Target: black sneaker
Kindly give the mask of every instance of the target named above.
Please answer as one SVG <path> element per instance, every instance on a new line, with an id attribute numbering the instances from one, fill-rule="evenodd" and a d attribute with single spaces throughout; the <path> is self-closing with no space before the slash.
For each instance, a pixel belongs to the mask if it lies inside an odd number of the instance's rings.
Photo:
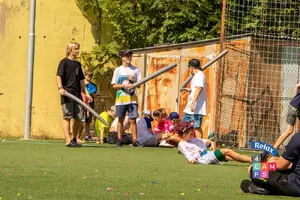
<path id="1" fill-rule="evenodd" d="M 123 144 L 121 140 L 118 140 L 116 144 L 116 147 L 122 147 L 123 145 Z"/>
<path id="2" fill-rule="evenodd" d="M 253 184 L 251 180 L 248 180 L 246 179 L 242 181 L 240 186 L 241 190 L 245 193 L 250 193 L 249 188 L 250 185 Z"/>
<path id="3" fill-rule="evenodd" d="M 78 146 L 73 144 L 73 142 L 72 144 L 71 142 L 67 144 L 66 147 L 78 147 Z"/>
<path id="4" fill-rule="evenodd" d="M 137 141 L 136 141 L 132 143 L 132 146 L 135 147 L 142 147 L 142 145 Z"/>
<path id="5" fill-rule="evenodd" d="M 92 141 L 94 140 L 90 137 L 92 136 L 86 136 L 85 139 L 85 141 Z"/>
<path id="6" fill-rule="evenodd" d="M 270 193 L 267 189 L 259 187 L 254 184 L 252 184 L 249 186 L 249 190 L 251 194 L 257 194 L 268 195 Z"/>
<path id="7" fill-rule="evenodd" d="M 71 143 L 77 147 L 82 147 L 82 145 L 77 143 L 76 138 L 74 138 L 69 142 Z"/>
<path id="8" fill-rule="evenodd" d="M 256 186 L 252 181 L 248 180 L 243 180 L 241 183 L 241 188 L 244 193 L 258 194 L 267 195 L 271 193 L 267 190 L 267 189 Z"/>

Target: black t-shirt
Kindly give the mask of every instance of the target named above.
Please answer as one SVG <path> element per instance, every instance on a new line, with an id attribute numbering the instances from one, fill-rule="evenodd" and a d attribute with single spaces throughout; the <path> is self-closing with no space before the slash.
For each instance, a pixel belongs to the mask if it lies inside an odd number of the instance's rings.
<path id="1" fill-rule="evenodd" d="M 292 162 L 292 172 L 288 177 L 289 184 L 290 184 L 294 191 L 298 192 L 300 195 L 300 132 L 296 133 L 295 133 L 288 144 L 286 149 L 284 153 L 282 155 L 283 158 L 291 162 Z"/>
<path id="2" fill-rule="evenodd" d="M 291 100 L 290 104 L 295 108 L 299 110 L 300 110 L 300 92 L 298 92 L 296 96 Z"/>
<path id="3" fill-rule="evenodd" d="M 60 61 L 57 71 L 57 75 L 61 77 L 62 81 L 62 85 L 66 91 L 81 99 L 81 93 L 80 80 L 84 80 L 84 75 L 82 70 L 81 65 L 78 61 L 67 59 L 69 58 L 65 58 Z M 68 97 L 61 96 L 61 104 L 62 104 L 66 103 L 71 101 Z"/>

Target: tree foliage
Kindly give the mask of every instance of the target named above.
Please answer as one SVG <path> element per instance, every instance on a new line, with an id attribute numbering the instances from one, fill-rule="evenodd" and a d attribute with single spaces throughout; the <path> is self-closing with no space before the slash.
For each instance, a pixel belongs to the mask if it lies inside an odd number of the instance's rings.
<path id="1" fill-rule="evenodd" d="M 108 57 L 106 56 L 111 56 L 115 57 L 118 49 L 127 49 L 148 47 L 156 44 L 185 42 L 211 38 L 219 37 L 221 20 L 221 0 L 76 0 L 83 13 L 90 19 L 92 24 L 98 24 L 98 27 L 93 27 L 99 31 L 106 31 L 104 30 L 99 30 L 99 26 L 103 23 L 108 24 L 113 27 L 112 40 L 115 45 L 107 44 L 102 44 L 100 38 L 95 38 L 96 41 L 100 41 L 93 54 L 86 55 L 84 58 L 90 68 L 97 69 L 99 74 L 103 74 L 107 70 L 102 63 L 106 63 L 106 58 L 105 61 L 100 60 Z M 94 34 L 96 37 L 101 34 Z"/>
<path id="2" fill-rule="evenodd" d="M 81 54 L 81 58 L 85 67 L 90 69 L 93 70 L 94 74 L 93 79 L 94 77 L 94 81 L 98 81 L 104 78 L 111 76 L 113 72 L 115 66 L 109 65 L 109 63 L 114 61 L 118 56 L 118 46 L 114 41 L 113 43 L 100 45 L 95 46 L 92 52 L 87 53 L 83 53 Z"/>
<path id="3" fill-rule="evenodd" d="M 186 42 L 216 37 L 219 36 L 221 13 L 221 0 L 136 0 L 106 0 L 104 19 L 107 23 L 111 23 L 114 27 L 113 39 L 119 43 L 124 48 L 140 48 L 154 45 L 154 44 Z"/>
<path id="4" fill-rule="evenodd" d="M 81 8 L 85 15 L 94 20 L 91 24 L 98 24 L 97 31 L 101 31 L 99 27 L 102 23 L 109 24 L 113 27 L 112 39 L 118 45 L 107 46 L 110 47 L 118 47 L 110 49 L 116 51 L 119 49 L 127 49 L 148 47 L 156 44 L 185 42 L 218 37 L 220 33 L 221 17 L 222 0 L 75 0 L 80 3 Z M 227 0 L 226 35 L 230 35 L 253 32 L 258 33 L 299 38 L 300 30 L 299 18 L 300 12 L 300 7 L 299 0 L 255 0 L 251 1 L 247 0 Z M 95 38 L 102 47 L 104 45 L 99 38 Z M 95 56 L 98 60 L 102 56 Z M 95 37 L 101 34 L 94 34 Z"/>
<path id="5" fill-rule="evenodd" d="M 250 4 L 248 0 L 241 1 L 239 0 L 229 0 L 228 4 L 227 17 L 226 21 L 229 32 L 228 34 L 252 33 L 256 33 L 280 36 L 295 37 L 299 37 L 300 31 L 299 14 L 300 16 L 300 7 L 299 0 L 252 0 Z"/>

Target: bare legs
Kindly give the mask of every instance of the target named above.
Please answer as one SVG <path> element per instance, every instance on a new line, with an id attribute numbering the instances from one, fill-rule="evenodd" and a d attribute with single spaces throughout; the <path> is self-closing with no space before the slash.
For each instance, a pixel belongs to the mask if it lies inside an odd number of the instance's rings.
<path id="1" fill-rule="evenodd" d="M 62 122 L 63 126 L 63 133 L 64 131 L 65 140 L 66 144 L 70 143 L 70 125 L 71 119 L 66 119 L 68 118 L 62 120 L 64 121 Z M 79 134 L 79 130 L 81 126 L 81 121 L 79 120 L 74 120 L 74 121 L 72 129 L 73 138 L 77 138 L 78 134 Z"/>
<path id="2" fill-rule="evenodd" d="M 252 163 L 251 157 L 249 156 L 239 154 L 229 149 L 220 149 L 222 153 L 225 157 L 228 157 L 232 159 L 233 160 L 240 162 L 248 163 Z"/>

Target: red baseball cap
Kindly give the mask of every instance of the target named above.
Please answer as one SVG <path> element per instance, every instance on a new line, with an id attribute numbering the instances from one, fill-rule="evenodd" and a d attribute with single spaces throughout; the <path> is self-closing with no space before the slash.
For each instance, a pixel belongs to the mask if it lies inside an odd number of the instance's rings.
<path id="1" fill-rule="evenodd" d="M 175 130 L 180 134 L 184 134 L 183 133 L 187 132 L 187 130 L 192 129 L 194 124 L 194 121 L 188 122 L 181 121 L 175 126 Z"/>

